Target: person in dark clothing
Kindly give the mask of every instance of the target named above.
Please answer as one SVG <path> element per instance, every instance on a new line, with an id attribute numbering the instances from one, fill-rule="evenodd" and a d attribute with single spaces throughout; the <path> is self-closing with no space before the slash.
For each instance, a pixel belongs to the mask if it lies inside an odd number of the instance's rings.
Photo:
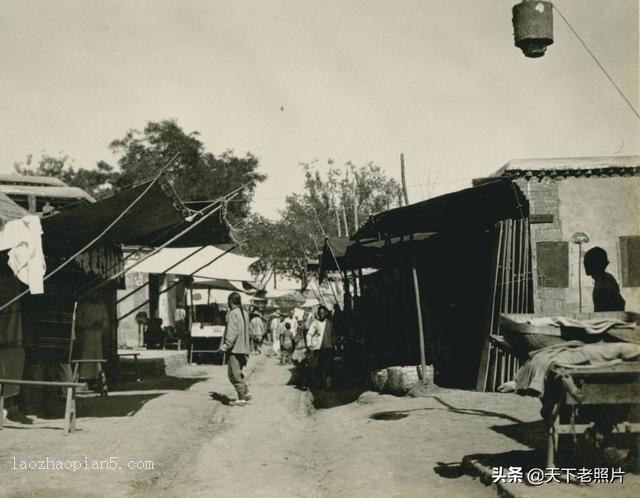
<path id="1" fill-rule="evenodd" d="M 600 247 L 594 247 L 587 251 L 584 256 L 584 265 L 586 274 L 592 277 L 594 281 L 593 298 L 595 312 L 614 311 L 624 311 L 625 307 L 625 301 L 621 295 L 618 283 L 614 277 L 609 273 L 605 271 L 609 263 L 606 251 Z"/>

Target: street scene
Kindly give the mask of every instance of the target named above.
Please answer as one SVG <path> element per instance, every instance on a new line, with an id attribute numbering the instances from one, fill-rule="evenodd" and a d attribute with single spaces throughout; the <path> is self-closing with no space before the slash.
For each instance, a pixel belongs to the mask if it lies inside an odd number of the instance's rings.
<path id="1" fill-rule="evenodd" d="M 2 74 L 0 176 L 0 497 L 390 497 L 632 497 L 640 492 L 640 5 L 635 0 L 606 3 L 589 0 L 487 2 L 361 1 L 332 2 L 191 0 L 0 1 Z"/>

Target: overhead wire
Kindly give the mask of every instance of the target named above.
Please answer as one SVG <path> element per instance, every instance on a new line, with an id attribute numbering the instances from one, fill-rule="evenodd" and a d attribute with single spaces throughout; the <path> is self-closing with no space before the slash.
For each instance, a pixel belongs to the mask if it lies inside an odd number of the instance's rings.
<path id="1" fill-rule="evenodd" d="M 591 50 L 583 39 L 566 17 L 554 3 L 553 7 L 572 32 L 605 75 L 615 89 L 623 99 L 635 115 L 640 119 L 640 113 L 633 105 L 610 74 L 599 60 L 592 50 Z"/>
<path id="2" fill-rule="evenodd" d="M 59 272 L 69 264 L 75 260 L 78 256 L 98 242 L 102 238 L 140 201 L 155 184 L 174 160 L 180 155 L 178 151 L 163 167 L 145 189 L 104 229 L 95 237 L 80 249 L 50 272 L 43 277 L 43 282 L 47 280 Z M 19 300 L 30 292 L 30 289 L 26 289 L 0 307 L 0 312 Z"/>

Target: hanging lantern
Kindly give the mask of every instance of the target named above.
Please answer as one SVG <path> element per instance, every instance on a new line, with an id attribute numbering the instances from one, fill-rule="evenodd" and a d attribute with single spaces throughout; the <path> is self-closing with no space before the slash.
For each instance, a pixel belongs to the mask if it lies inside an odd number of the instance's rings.
<path id="1" fill-rule="evenodd" d="M 535 58 L 544 56 L 547 46 L 553 44 L 553 7 L 552 2 L 531 0 L 524 0 L 512 8 L 515 45 L 521 49 L 526 57 Z"/>

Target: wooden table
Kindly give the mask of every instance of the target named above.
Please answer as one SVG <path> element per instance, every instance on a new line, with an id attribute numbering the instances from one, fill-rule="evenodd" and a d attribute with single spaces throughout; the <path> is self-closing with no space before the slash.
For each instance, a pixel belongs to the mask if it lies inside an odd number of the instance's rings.
<path id="1" fill-rule="evenodd" d="M 32 386 L 59 387 L 66 389 L 66 399 L 64 423 L 64 431 L 65 435 L 70 433 L 75 432 L 76 422 L 76 406 L 75 397 L 77 388 L 87 388 L 86 384 L 74 382 L 41 381 L 21 380 L 0 378 L 0 430 L 2 429 L 4 421 L 4 400 L 3 391 L 4 385 Z"/>

